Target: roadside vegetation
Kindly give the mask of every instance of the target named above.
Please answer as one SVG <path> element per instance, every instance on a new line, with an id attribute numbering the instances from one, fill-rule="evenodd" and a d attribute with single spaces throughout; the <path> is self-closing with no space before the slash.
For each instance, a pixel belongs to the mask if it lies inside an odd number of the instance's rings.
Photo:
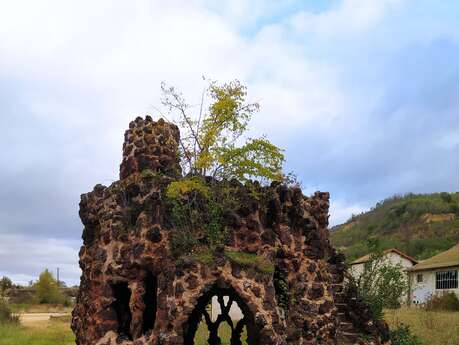
<path id="1" fill-rule="evenodd" d="M 333 245 L 345 253 L 349 262 L 370 252 L 367 242 L 368 238 L 378 239 L 382 250 L 395 247 L 418 259 L 426 259 L 450 248 L 459 242 L 459 193 L 434 193 L 432 194 L 409 194 L 402 196 L 394 196 L 376 204 L 370 211 L 353 216 L 344 224 L 334 227 L 331 232 L 331 238 Z"/>

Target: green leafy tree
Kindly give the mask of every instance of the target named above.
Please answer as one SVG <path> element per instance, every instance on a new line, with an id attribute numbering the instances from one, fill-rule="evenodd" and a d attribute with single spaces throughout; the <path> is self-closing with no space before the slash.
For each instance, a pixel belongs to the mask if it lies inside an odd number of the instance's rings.
<path id="1" fill-rule="evenodd" d="M 176 119 L 181 132 L 180 145 L 181 166 L 185 177 L 168 185 L 166 195 L 170 203 L 170 220 L 177 231 L 172 235 L 172 250 L 176 257 L 194 252 L 196 247 L 215 248 L 225 242 L 228 232 L 223 219 L 238 207 L 235 195 L 236 188 L 228 182 L 234 179 L 248 185 L 250 179 L 257 179 L 264 183 L 275 180 L 282 180 L 288 184 L 292 176 L 282 176 L 282 166 L 284 159 L 283 151 L 270 142 L 266 137 L 250 138 L 246 136 L 249 122 L 254 114 L 259 111 L 259 104 L 247 102 L 247 88 L 236 80 L 228 83 L 218 84 L 211 80 L 202 95 L 199 106 L 193 106 L 187 103 L 181 93 L 171 86 L 162 83 L 162 103 L 168 110 L 170 116 Z"/>
<path id="2" fill-rule="evenodd" d="M 377 241 L 371 241 L 367 244 L 371 250 L 370 259 L 365 264 L 363 273 L 357 278 L 350 277 L 350 284 L 356 285 L 359 294 L 369 305 L 376 319 L 382 319 L 383 315 L 383 308 L 396 308 L 400 306 L 400 300 L 408 293 L 408 282 L 402 266 L 398 264 L 396 265 L 388 261 L 386 256 L 383 251 L 379 249 L 379 245 Z"/>
<path id="3" fill-rule="evenodd" d="M 237 80 L 220 85 L 213 81 L 209 82 L 207 89 L 203 93 L 199 107 L 194 107 L 187 103 L 181 93 L 171 86 L 162 83 L 161 87 L 163 95 L 162 103 L 174 117 L 179 119 L 177 123 L 181 130 L 180 150 L 183 171 L 192 175 L 209 176 L 219 179 L 230 179 L 235 178 L 242 181 L 252 178 L 258 178 L 264 180 L 278 180 L 282 178 L 282 167 L 284 156 L 281 150 L 269 141 L 266 137 L 254 138 L 244 138 L 249 122 L 254 114 L 259 111 L 259 104 L 246 102 L 247 91 L 245 86 Z"/>
<path id="4" fill-rule="evenodd" d="M 53 276 L 51 272 L 47 269 L 41 273 L 37 282 L 34 284 L 36 291 L 38 302 L 44 304 L 54 304 L 64 303 L 65 299 L 59 288 L 58 282 Z"/>
<path id="5" fill-rule="evenodd" d="M 5 297 L 8 290 L 12 288 L 13 286 L 11 279 L 5 276 L 3 276 L 1 280 L 0 278 L 0 297 Z"/>

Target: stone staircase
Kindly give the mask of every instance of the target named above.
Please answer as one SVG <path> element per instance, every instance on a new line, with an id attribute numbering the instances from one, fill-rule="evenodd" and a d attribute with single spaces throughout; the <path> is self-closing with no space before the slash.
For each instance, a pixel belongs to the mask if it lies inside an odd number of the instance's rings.
<path id="1" fill-rule="evenodd" d="M 359 344 L 359 333 L 356 329 L 351 321 L 347 315 L 346 310 L 347 310 L 346 297 L 343 290 L 344 290 L 343 284 L 334 284 L 333 287 L 335 301 L 335 305 L 338 310 L 338 318 L 339 324 L 337 332 L 338 345 Z M 355 299 L 355 297 L 352 298 Z"/>

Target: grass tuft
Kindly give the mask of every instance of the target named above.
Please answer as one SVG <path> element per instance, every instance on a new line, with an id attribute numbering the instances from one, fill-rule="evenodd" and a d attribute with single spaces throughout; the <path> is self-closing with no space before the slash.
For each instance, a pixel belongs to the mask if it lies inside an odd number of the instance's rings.
<path id="1" fill-rule="evenodd" d="M 244 267 L 251 267 L 255 269 L 261 273 L 268 275 L 274 274 L 274 266 L 268 259 L 263 256 L 259 256 L 256 254 L 247 253 L 238 251 L 228 250 L 224 252 L 228 259 Z"/>

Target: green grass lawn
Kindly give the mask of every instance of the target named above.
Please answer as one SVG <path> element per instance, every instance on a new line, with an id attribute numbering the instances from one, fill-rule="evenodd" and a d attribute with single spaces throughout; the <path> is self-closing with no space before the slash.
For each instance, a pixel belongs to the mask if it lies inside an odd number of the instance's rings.
<path id="1" fill-rule="evenodd" d="M 51 321 L 47 327 L 25 327 L 17 325 L 0 325 L 0 345 L 75 345 L 75 339 L 68 322 L 58 321 Z M 209 334 L 206 327 L 203 322 L 201 322 L 197 331 L 195 339 L 195 345 L 208 345 L 207 341 Z M 224 323 L 219 327 L 219 335 L 222 341 L 222 345 L 229 345 L 231 332 L 228 324 Z M 242 344 L 246 345 L 246 332 L 244 331 L 242 335 Z"/>
<path id="2" fill-rule="evenodd" d="M 415 308 L 403 308 L 396 310 L 387 310 L 384 317 L 391 327 L 397 327 L 398 324 L 403 323 L 409 326 L 413 334 L 417 336 L 426 345 L 459 345 L 459 312 L 438 312 L 426 311 Z M 74 345 L 75 343 L 73 335 L 68 322 L 59 320 L 55 320 L 50 322 L 48 326 L 40 327 L 24 327 L 16 325 L 0 325 L 0 345 Z M 196 334 L 195 345 L 207 345 L 208 332 L 203 322 L 201 322 Z M 222 345 L 229 345 L 230 339 L 230 327 L 224 322 L 219 329 L 219 334 L 222 341 Z M 246 331 L 242 336 L 243 344 L 246 345 Z"/>
<path id="3" fill-rule="evenodd" d="M 442 312 L 426 311 L 416 308 L 402 308 L 397 310 L 389 310 L 385 311 L 385 319 L 391 328 L 396 327 L 399 323 L 403 323 L 409 326 L 412 333 L 418 337 L 425 345 L 459 345 L 459 312 Z"/>
<path id="4" fill-rule="evenodd" d="M 200 322 L 198 329 L 195 336 L 195 345 L 206 345 L 209 343 L 207 342 L 209 335 L 209 333 L 206 326 L 204 322 Z M 225 322 L 220 325 L 219 330 L 219 336 L 222 342 L 222 345 L 230 345 L 231 330 L 229 325 Z M 247 345 L 247 337 L 245 328 L 244 326 L 244 330 L 241 336 L 242 345 Z"/>
<path id="5" fill-rule="evenodd" d="M 0 345 L 74 345 L 75 343 L 74 337 L 69 325 L 67 322 L 56 321 L 50 323 L 47 327 L 39 328 L 28 328 L 16 325 L 0 325 Z"/>

